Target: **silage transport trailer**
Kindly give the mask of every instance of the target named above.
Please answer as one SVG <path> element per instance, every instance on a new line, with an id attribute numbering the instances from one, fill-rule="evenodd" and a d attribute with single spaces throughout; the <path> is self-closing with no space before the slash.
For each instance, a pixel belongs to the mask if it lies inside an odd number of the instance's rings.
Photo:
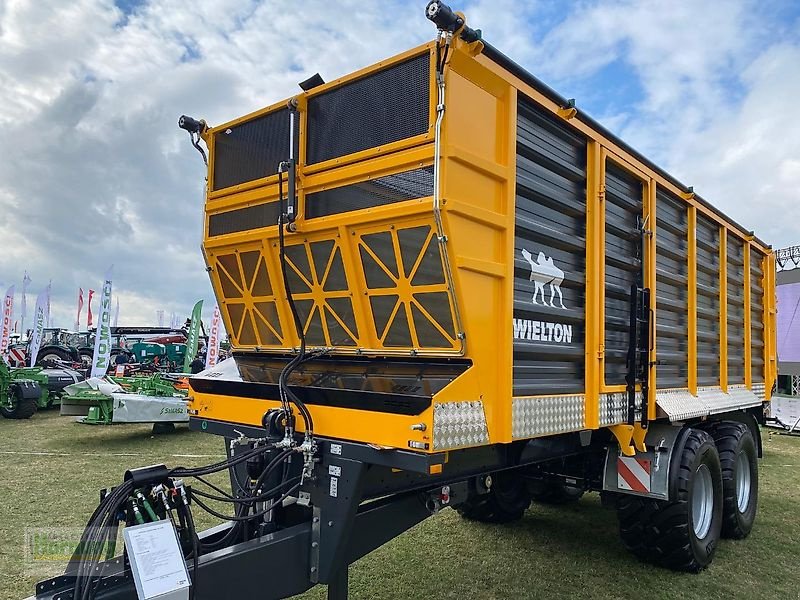
<path id="1" fill-rule="evenodd" d="M 183 116 L 180 122 L 198 149 L 206 142 L 209 162 L 203 252 L 232 345 L 232 358 L 191 378 L 190 427 L 227 438 L 229 459 L 202 470 L 153 466 L 130 471 L 93 514 L 83 542 L 109 542 L 103 527 L 143 512 L 132 494 L 150 498 L 160 520 L 171 510 L 181 516 L 178 532 L 197 598 L 283 598 L 322 583 L 332 598 L 346 598 L 348 565 L 442 508 L 454 507 L 467 519 L 502 523 L 520 519 L 531 501 L 568 502 L 596 490 L 618 511 L 622 543 L 640 559 L 677 570 L 699 572 L 712 561 L 720 537 L 745 538 L 754 524 L 758 497 L 759 427 L 776 377 L 774 259 L 771 248 L 620 140 L 490 45 L 444 4 L 433 1 L 425 9 L 439 31 L 435 41 L 326 84 L 317 76 L 301 84 L 302 94 L 217 127 Z M 103 551 L 78 554 L 64 576 L 38 585 L 38 598 L 135 598 L 128 560 L 102 561 Z M 208 509 L 215 496 L 228 523 L 195 536 L 191 511 Z M 233 494 L 227 498 L 192 477 L 230 468 Z"/>

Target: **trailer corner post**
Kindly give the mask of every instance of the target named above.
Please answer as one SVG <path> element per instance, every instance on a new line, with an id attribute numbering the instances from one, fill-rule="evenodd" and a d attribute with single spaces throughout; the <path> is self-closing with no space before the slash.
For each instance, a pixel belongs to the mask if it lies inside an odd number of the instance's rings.
<path id="1" fill-rule="evenodd" d="M 744 281 L 743 285 L 744 289 L 744 365 L 745 387 L 752 391 L 752 351 L 751 347 L 752 341 L 751 288 L 751 260 L 752 236 L 748 236 L 744 243 Z"/>
<path id="2" fill-rule="evenodd" d="M 601 332 L 602 326 L 602 296 L 603 280 L 601 272 L 603 253 L 598 251 L 601 247 L 603 224 L 602 216 L 604 209 L 602 167 L 603 159 L 601 145 L 595 141 L 589 141 L 587 145 L 586 228 L 586 247 L 585 356 L 585 376 L 586 428 L 591 429 L 599 429 L 599 396 L 602 379 L 603 344 Z"/>
<path id="3" fill-rule="evenodd" d="M 727 328 L 727 228 L 721 226 L 719 229 L 719 358 L 720 362 L 719 367 L 719 384 L 722 391 L 727 394 L 728 388 L 728 349 L 727 345 L 728 341 Z"/>

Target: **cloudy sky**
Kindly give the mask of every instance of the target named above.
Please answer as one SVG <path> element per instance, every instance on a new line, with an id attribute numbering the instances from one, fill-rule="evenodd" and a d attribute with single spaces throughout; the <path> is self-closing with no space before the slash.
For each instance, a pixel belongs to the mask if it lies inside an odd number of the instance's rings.
<path id="1" fill-rule="evenodd" d="M 278 0 L 0 0 L 0 284 L 20 286 L 24 268 L 32 278 L 28 303 L 52 279 L 54 324 L 72 327 L 78 286 L 99 289 L 105 269 L 113 262 L 115 292 L 121 303 L 120 325 L 154 324 L 158 309 L 187 316 L 195 299 L 206 299 L 206 320 L 214 303 L 200 253 L 204 166 L 175 120 L 184 113 L 218 124 L 297 93 L 296 84 L 318 70 L 327 81 L 433 38 L 434 29 L 423 17 L 424 1 Z M 467 0 L 451 4 L 465 11 L 471 25 L 482 29 L 485 38 L 611 129 L 776 248 L 800 243 L 800 123 L 795 105 L 800 95 L 800 7 L 796 0 L 646 0 L 557 2 L 550 0 Z"/>

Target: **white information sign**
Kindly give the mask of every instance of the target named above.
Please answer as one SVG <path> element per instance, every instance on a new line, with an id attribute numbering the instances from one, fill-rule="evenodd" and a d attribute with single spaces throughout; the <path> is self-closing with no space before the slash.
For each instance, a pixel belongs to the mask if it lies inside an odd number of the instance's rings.
<path id="1" fill-rule="evenodd" d="M 125 545 L 129 555 L 137 593 L 139 600 L 188 600 L 190 581 L 186 566 L 174 527 L 169 519 L 150 523 L 128 527 L 123 530 Z"/>

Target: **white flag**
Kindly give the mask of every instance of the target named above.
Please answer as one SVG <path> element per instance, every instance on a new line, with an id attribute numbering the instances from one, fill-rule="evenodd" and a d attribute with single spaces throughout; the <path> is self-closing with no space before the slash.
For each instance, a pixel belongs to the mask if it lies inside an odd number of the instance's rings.
<path id="1" fill-rule="evenodd" d="M 158 310 L 156 311 L 157 319 L 157 326 L 159 327 L 163 327 L 164 319 L 164 310 Z"/>
<path id="2" fill-rule="evenodd" d="M 41 344 L 46 315 L 46 307 L 47 295 L 45 289 L 38 295 L 33 316 L 33 327 L 30 346 L 29 366 L 35 366 L 38 354 Z"/>
<path id="3" fill-rule="evenodd" d="M 28 286 L 32 280 L 28 275 L 26 270 L 24 274 L 22 289 L 21 311 L 20 322 L 20 331 L 23 336 L 26 334 L 24 323 L 27 316 L 27 302 L 26 297 Z"/>
<path id="4" fill-rule="evenodd" d="M 92 363 L 91 377 L 104 377 L 107 373 L 110 362 L 110 356 L 112 344 L 111 327 L 111 305 L 113 264 L 107 271 L 101 292 L 100 303 L 95 340 L 95 345 Z"/>
<path id="5" fill-rule="evenodd" d="M 51 301 L 51 296 L 52 280 L 50 280 L 46 289 L 46 308 L 45 317 L 46 327 L 49 328 L 50 326 Z"/>
<path id="6" fill-rule="evenodd" d="M 9 338 L 13 324 L 12 321 L 14 296 L 15 286 L 13 285 L 8 288 L 3 303 L 2 326 L 2 331 L 0 337 L 0 359 L 7 360 L 9 345 Z"/>
<path id="7" fill-rule="evenodd" d="M 113 322 L 113 327 L 116 328 L 118 327 L 118 322 L 120 307 L 119 300 L 120 299 L 116 298 L 116 304 L 114 317 Z"/>
<path id="8" fill-rule="evenodd" d="M 215 306 L 211 323 L 207 349 L 205 369 L 208 369 L 216 364 L 218 360 L 220 341 L 219 331 L 220 327 L 220 311 L 218 306 Z"/>

